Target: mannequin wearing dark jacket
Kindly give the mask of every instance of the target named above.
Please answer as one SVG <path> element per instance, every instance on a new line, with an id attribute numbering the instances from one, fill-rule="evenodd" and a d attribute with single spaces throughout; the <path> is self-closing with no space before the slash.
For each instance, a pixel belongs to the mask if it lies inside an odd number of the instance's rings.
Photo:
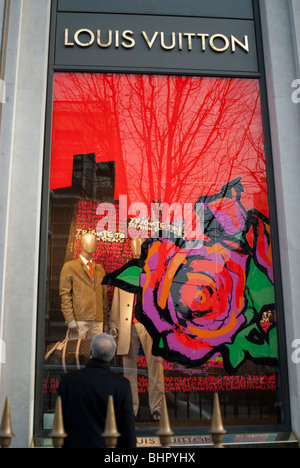
<path id="1" fill-rule="evenodd" d="M 100 336 L 102 341 L 110 335 L 102 334 L 95 337 L 92 343 L 92 358 L 83 369 L 63 375 L 59 387 L 59 393 L 62 398 L 63 415 L 65 430 L 68 436 L 65 440 L 64 448 L 105 448 L 105 441 L 101 435 L 104 431 L 109 395 L 113 396 L 117 427 L 120 435 L 117 448 L 136 448 L 135 427 L 132 400 L 131 388 L 128 380 L 122 376 L 118 375 L 111 371 L 108 363 L 112 358 L 94 358 L 93 344 Z"/>

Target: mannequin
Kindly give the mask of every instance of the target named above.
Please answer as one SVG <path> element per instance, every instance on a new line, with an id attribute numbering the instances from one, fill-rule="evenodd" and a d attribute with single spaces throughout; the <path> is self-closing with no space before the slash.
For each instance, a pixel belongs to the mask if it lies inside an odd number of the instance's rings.
<path id="1" fill-rule="evenodd" d="M 61 309 L 72 338 L 77 338 L 79 331 L 82 337 L 91 338 L 97 334 L 103 332 L 103 324 L 107 323 L 108 310 L 107 287 L 101 284 L 106 272 L 103 267 L 95 263 L 92 258 L 96 250 L 97 240 L 93 234 L 87 233 L 81 237 L 81 253 L 77 259 L 68 262 L 63 266 L 60 277 L 60 287 Z"/>
<path id="2" fill-rule="evenodd" d="M 92 234 L 86 234 L 82 236 L 81 241 L 81 256 L 83 256 L 86 260 L 91 261 L 92 261 L 92 257 L 96 250 L 96 237 Z"/>
<path id="3" fill-rule="evenodd" d="M 149 405 L 151 414 L 154 421 L 160 421 L 162 399 L 164 392 L 164 379 L 163 364 L 161 359 L 152 355 L 152 347 L 153 341 L 143 325 L 134 318 L 135 294 L 116 288 L 115 288 L 109 323 L 110 332 L 117 342 L 117 354 L 123 356 L 124 376 L 130 381 L 133 399 L 134 412 L 136 417 L 139 406 L 137 374 L 137 361 L 140 344 L 142 345 L 146 359 L 148 368 L 149 388 Z M 131 242 L 131 246 L 134 258 L 139 258 L 141 254 L 141 246 L 145 239 L 135 238 Z"/>
<path id="4" fill-rule="evenodd" d="M 137 237 L 138 238 L 133 238 L 131 241 L 131 247 L 134 259 L 135 258 L 140 258 L 141 254 L 141 248 L 144 241 L 144 239 Z"/>

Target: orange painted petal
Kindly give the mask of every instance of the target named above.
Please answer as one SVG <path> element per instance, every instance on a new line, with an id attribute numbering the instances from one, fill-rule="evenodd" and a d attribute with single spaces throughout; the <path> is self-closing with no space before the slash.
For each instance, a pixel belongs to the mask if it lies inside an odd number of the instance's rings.
<path id="1" fill-rule="evenodd" d="M 145 283 L 143 287 L 143 305 L 144 303 L 144 293 L 148 286 L 150 282 L 151 276 L 151 271 L 147 261 L 146 260 L 144 269 L 146 274 L 146 279 Z M 149 250 L 148 255 L 148 257 L 150 257 L 158 251 L 161 244 L 161 242 L 155 242 L 151 247 Z"/>
<path id="2" fill-rule="evenodd" d="M 172 282 L 177 271 L 180 265 L 186 263 L 186 254 L 184 253 L 179 253 L 174 256 L 174 257 L 166 273 L 166 274 L 161 290 L 160 298 L 158 302 L 159 306 L 164 309 L 166 307 L 167 299 L 167 298 L 169 294 Z"/>
<path id="3" fill-rule="evenodd" d="M 231 318 L 229 324 L 222 328 L 222 329 L 210 331 L 211 330 L 201 330 L 198 328 L 193 327 L 189 326 L 187 327 L 189 331 L 191 331 L 194 335 L 199 337 L 209 339 L 207 338 L 212 338 L 225 335 L 228 333 L 233 330 L 236 325 L 237 321 L 236 319 L 236 315 L 232 312 Z"/>

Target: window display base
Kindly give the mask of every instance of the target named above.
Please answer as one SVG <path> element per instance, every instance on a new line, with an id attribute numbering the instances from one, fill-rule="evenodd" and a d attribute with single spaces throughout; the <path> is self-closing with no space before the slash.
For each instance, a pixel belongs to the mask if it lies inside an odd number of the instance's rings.
<path id="1" fill-rule="evenodd" d="M 299 442 L 293 432 L 281 433 L 282 432 L 269 433 L 265 433 L 252 433 L 224 434 L 223 443 L 224 448 L 299 448 Z M 209 448 L 213 445 L 211 437 L 209 434 L 175 434 L 171 437 L 170 444 L 171 449 L 194 447 L 192 448 Z M 160 441 L 158 436 L 149 434 L 143 434 L 137 428 L 137 448 L 147 448 L 152 449 L 160 447 Z M 53 448 L 51 437 L 43 436 L 37 436 L 34 440 L 34 448 Z"/>

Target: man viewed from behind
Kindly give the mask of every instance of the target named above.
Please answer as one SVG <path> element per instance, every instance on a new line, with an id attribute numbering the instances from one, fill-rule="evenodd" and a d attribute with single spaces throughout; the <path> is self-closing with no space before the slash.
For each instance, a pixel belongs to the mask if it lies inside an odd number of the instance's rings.
<path id="1" fill-rule="evenodd" d="M 63 375 L 59 387 L 59 394 L 62 399 L 63 414 L 65 430 L 68 436 L 65 440 L 64 448 L 106 448 L 103 436 L 105 425 L 108 401 L 109 395 L 113 396 L 116 420 L 118 430 L 121 435 L 118 441 L 118 448 L 136 448 L 136 440 L 131 388 L 128 380 L 122 376 L 114 373 L 110 370 L 109 363 L 115 355 L 116 349 L 115 340 L 109 335 L 105 333 L 94 336 L 91 345 L 91 357 L 85 368 Z"/>

